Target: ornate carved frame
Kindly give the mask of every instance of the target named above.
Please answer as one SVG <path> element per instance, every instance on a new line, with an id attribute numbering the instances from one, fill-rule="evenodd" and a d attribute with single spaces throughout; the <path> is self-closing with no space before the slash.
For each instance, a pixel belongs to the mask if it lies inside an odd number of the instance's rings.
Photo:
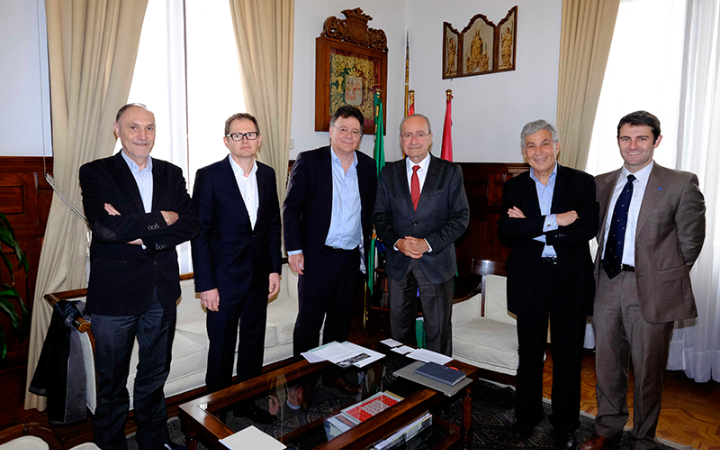
<path id="1" fill-rule="evenodd" d="M 347 74 L 337 73 L 331 62 L 339 56 L 344 59 L 344 69 L 352 68 L 355 61 L 360 66 L 372 66 L 372 76 L 360 70 L 355 78 L 362 80 L 361 103 L 357 105 L 364 113 L 366 118 L 362 133 L 369 134 L 374 133 L 374 96 L 377 89 L 381 89 L 381 100 L 386 106 L 387 83 L 387 41 L 384 31 L 368 28 L 368 21 L 373 19 L 359 8 L 343 10 L 346 20 L 331 16 L 326 19 L 321 36 L 316 39 L 315 129 L 315 131 L 329 131 L 330 119 L 336 108 L 348 98 L 342 85 L 346 83 L 345 78 Z M 338 98 L 340 88 L 343 92 L 343 100 L 339 103 Z M 333 108 L 333 87 L 335 91 L 335 108 Z M 386 125 L 386 108 L 385 106 L 383 120 Z"/>

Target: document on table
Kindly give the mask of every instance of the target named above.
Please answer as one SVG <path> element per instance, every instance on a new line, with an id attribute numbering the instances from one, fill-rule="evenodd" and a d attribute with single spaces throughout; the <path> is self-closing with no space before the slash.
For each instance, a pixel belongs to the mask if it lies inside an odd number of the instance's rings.
<path id="1" fill-rule="evenodd" d="M 254 449 L 273 450 L 282 450 L 287 448 L 285 445 L 263 432 L 254 426 L 249 426 L 239 432 L 220 440 L 221 443 L 232 450 Z"/>
<path id="2" fill-rule="evenodd" d="M 452 358 L 442 354 L 425 349 L 418 349 L 406 355 L 409 358 L 425 362 L 434 362 L 443 365 L 453 360 Z"/>
<path id="3" fill-rule="evenodd" d="M 352 365 L 361 368 L 384 357 L 382 353 L 376 352 L 349 342 L 337 343 L 339 342 L 332 342 L 301 354 L 309 362 L 329 361 L 342 367 L 346 367 Z"/>
<path id="4" fill-rule="evenodd" d="M 411 347 L 404 345 L 403 346 L 392 348 L 392 351 L 400 354 L 403 355 L 414 351 L 415 349 Z"/>
<path id="5" fill-rule="evenodd" d="M 402 345 L 402 343 L 390 338 L 380 341 L 383 344 L 392 348 L 397 347 Z"/>

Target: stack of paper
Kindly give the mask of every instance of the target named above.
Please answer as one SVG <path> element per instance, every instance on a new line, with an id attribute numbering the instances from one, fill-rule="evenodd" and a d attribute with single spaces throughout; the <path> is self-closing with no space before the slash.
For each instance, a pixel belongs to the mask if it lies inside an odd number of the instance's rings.
<path id="1" fill-rule="evenodd" d="M 308 362 L 313 363 L 323 361 L 329 361 L 341 367 L 347 367 L 351 365 L 361 368 L 384 357 L 385 355 L 360 346 L 350 342 L 346 342 L 340 343 L 336 342 L 332 342 L 301 354 Z"/>

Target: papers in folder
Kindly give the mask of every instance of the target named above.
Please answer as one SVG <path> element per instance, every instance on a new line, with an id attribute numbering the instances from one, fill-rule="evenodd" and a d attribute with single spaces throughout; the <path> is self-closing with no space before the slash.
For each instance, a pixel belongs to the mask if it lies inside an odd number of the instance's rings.
<path id="1" fill-rule="evenodd" d="M 323 361 L 329 361 L 341 367 L 347 367 L 351 365 L 361 368 L 384 357 L 385 355 L 360 346 L 350 342 L 332 342 L 301 354 L 308 362 L 313 363 Z"/>

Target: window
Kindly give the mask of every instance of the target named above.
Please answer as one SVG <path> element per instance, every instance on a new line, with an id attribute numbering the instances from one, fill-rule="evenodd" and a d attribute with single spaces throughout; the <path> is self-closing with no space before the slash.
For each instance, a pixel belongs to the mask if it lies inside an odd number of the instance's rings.
<path id="1" fill-rule="evenodd" d="M 182 168 L 191 193 L 196 170 L 229 155 L 223 142 L 224 122 L 232 114 L 245 111 L 237 49 L 230 11 L 229 2 L 208 2 L 200 0 L 150 0 L 147 7 L 133 79 L 128 102 L 144 103 L 155 115 L 157 128 L 156 141 L 151 156 L 171 162 Z M 178 247 L 181 274 L 191 272 L 192 266 L 189 243 Z M 118 139 L 116 151 L 122 146 Z"/>

